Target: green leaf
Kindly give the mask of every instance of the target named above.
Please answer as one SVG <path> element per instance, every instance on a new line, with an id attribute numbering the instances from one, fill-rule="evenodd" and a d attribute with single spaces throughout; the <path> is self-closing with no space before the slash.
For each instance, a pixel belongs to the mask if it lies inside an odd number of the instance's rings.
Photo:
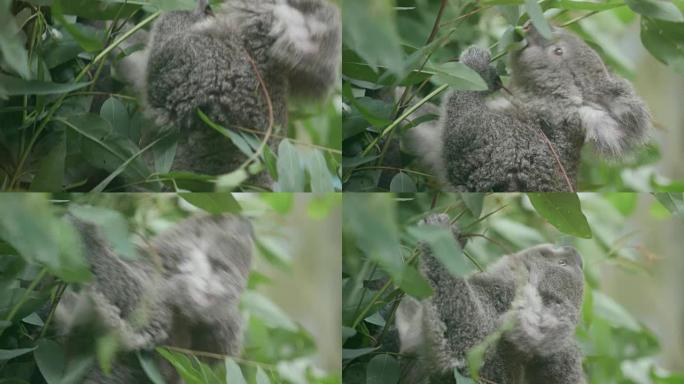
<path id="1" fill-rule="evenodd" d="M 156 173 L 161 174 L 168 173 L 172 168 L 174 160 L 176 155 L 178 142 L 178 132 L 175 132 L 163 137 L 152 149 L 154 160 L 154 169 Z"/>
<path id="2" fill-rule="evenodd" d="M 31 348 L 23 348 L 7 350 L 5 349 L 0 349 L 0 361 L 5 361 L 10 360 L 16 357 L 21 356 L 33 351 L 37 348 L 35 347 Z"/>
<path id="3" fill-rule="evenodd" d="M 53 341 L 46 339 L 41 339 L 38 343 L 38 348 L 34 353 L 34 357 L 40 371 L 47 384 L 60 384 L 65 373 L 66 364 L 65 359 L 65 352 L 59 344 Z"/>
<path id="4" fill-rule="evenodd" d="M 344 44 L 353 50 L 368 63 L 371 68 L 377 72 L 379 66 L 383 66 L 396 75 L 400 75 L 404 72 L 403 53 L 401 47 L 399 34 L 397 30 L 395 15 L 395 1 L 389 0 L 376 0 L 372 1 L 362 0 L 347 0 L 342 3 L 343 22 L 343 38 Z"/>
<path id="5" fill-rule="evenodd" d="M 334 192 L 335 190 L 331 173 L 328 168 L 324 155 L 320 150 L 313 150 L 308 152 L 307 156 L 305 157 L 306 161 L 306 167 L 310 177 L 311 192 L 316 193 L 323 193 Z"/>
<path id="6" fill-rule="evenodd" d="M 119 348 L 119 344 L 115 334 L 111 332 L 101 337 L 97 337 L 95 340 L 97 360 L 101 369 L 106 375 L 110 375 L 112 372 L 112 363 Z"/>
<path id="7" fill-rule="evenodd" d="M 65 161 L 66 155 L 66 137 L 64 133 L 60 133 L 59 138 L 57 142 L 44 158 L 39 160 L 36 173 L 30 188 L 31 191 L 48 192 L 58 192 L 62 190 L 64 186 Z"/>
<path id="8" fill-rule="evenodd" d="M 54 0 L 51 9 L 53 16 L 86 52 L 94 52 L 102 50 L 105 47 L 103 42 L 104 36 L 103 31 L 102 31 L 90 26 L 77 23 L 69 23 L 64 16 L 63 4 L 68 4 L 72 1 L 62 0 Z M 89 4 L 83 8 L 91 7 L 93 5 Z"/>
<path id="9" fill-rule="evenodd" d="M 684 198 L 681 193 L 654 193 L 654 195 L 658 201 L 674 215 L 684 218 Z"/>
<path id="10" fill-rule="evenodd" d="M 152 381 L 153 384 L 166 384 L 164 379 L 157 366 L 155 361 L 149 352 L 145 351 L 137 351 L 136 354 L 141 365 L 148 378 Z"/>
<path id="11" fill-rule="evenodd" d="M 193 365 L 192 361 L 188 357 L 181 353 L 170 351 L 164 348 L 159 347 L 155 350 L 171 363 L 183 380 L 188 384 L 205 384 L 197 369 Z"/>
<path id="12" fill-rule="evenodd" d="M 395 283 L 406 293 L 418 299 L 426 298 L 432 295 L 433 293 L 431 286 L 417 270 L 417 269 L 410 265 L 404 265 L 400 278 L 395 279 Z"/>
<path id="13" fill-rule="evenodd" d="M 428 245 L 432 252 L 432 255 L 440 261 L 453 276 L 459 276 L 471 271 L 472 267 L 465 261 L 462 250 L 459 244 L 455 239 L 450 229 L 436 225 L 420 225 L 407 228 L 407 232 L 417 240 Z"/>
<path id="14" fill-rule="evenodd" d="M 378 349 L 379 349 L 379 347 L 373 347 L 375 348 L 370 348 L 348 349 L 343 349 L 342 352 L 342 356 L 343 360 L 352 360 L 361 356 L 367 355 L 368 354 Z"/>
<path id="15" fill-rule="evenodd" d="M 277 306 L 268 298 L 254 291 L 246 291 L 241 298 L 241 307 L 247 310 L 251 315 L 255 316 L 264 321 L 266 325 L 272 328 L 281 328 L 290 331 L 297 331 L 298 327 L 288 316 L 288 315 Z"/>
<path id="16" fill-rule="evenodd" d="M 73 204 L 69 205 L 69 212 L 79 219 L 94 225 L 104 234 L 106 239 L 117 254 L 132 260 L 137 258 L 137 251 L 130 239 L 130 235 L 128 229 L 128 221 L 120 212 L 106 208 Z"/>
<path id="17" fill-rule="evenodd" d="M 684 45 L 680 42 L 684 41 L 684 24 L 680 23 L 674 23 L 643 17 L 641 20 L 641 40 L 644 46 L 655 58 L 671 67 L 675 71 L 682 76 L 684 76 Z"/>
<path id="18" fill-rule="evenodd" d="M 241 207 L 232 194 L 228 193 L 178 193 L 179 196 L 189 203 L 212 214 L 231 213 L 238 213 L 241 211 Z"/>
<path id="19" fill-rule="evenodd" d="M 238 364 L 234 360 L 230 358 L 225 358 L 226 378 L 226 383 L 229 384 L 247 384 L 247 383 Z"/>
<path id="20" fill-rule="evenodd" d="M 57 83 L 47 82 L 36 80 L 24 80 L 16 77 L 10 76 L 0 73 L 0 82 L 6 94 L 11 96 L 24 95 L 45 95 L 66 93 L 83 88 L 89 85 L 91 83 L 67 83 L 63 84 Z"/>
<path id="21" fill-rule="evenodd" d="M 259 366 L 257 367 L 256 380 L 256 384 L 271 384 L 271 382 L 269 378 L 262 368 Z"/>
<path id="22" fill-rule="evenodd" d="M 294 194 L 290 193 L 263 193 L 258 196 L 267 203 L 268 203 L 270 207 L 280 214 L 286 214 L 290 212 L 293 206 L 294 200 Z"/>
<path id="23" fill-rule="evenodd" d="M 642 15 L 647 16 L 666 21 L 675 22 L 684 22 L 684 17 L 679 9 L 671 2 L 663 0 L 625 0 L 625 2 L 633 11 Z"/>
<path id="24" fill-rule="evenodd" d="M 104 119 L 108 121 L 116 132 L 123 137 L 128 137 L 128 129 L 130 121 L 128 113 L 123 103 L 116 98 L 110 96 L 103 104 L 100 110 L 100 116 Z"/>
<path id="25" fill-rule="evenodd" d="M 68 282 L 80 282 L 89 280 L 91 276 L 88 266 L 82 254 L 78 234 L 72 226 L 54 217 L 46 195 L 39 194 L 9 193 L 3 195 L 0 201 L 0 237 L 17 250 L 25 260 L 39 263 L 46 266 L 50 272 Z"/>
<path id="26" fill-rule="evenodd" d="M 396 203 L 392 194 L 379 194 L 345 193 L 343 197 L 344 237 L 351 239 L 365 256 L 378 263 L 395 280 L 400 280 L 403 271 L 403 267 L 396 216 Z"/>
<path id="27" fill-rule="evenodd" d="M 62 14 L 75 15 L 85 19 L 94 20 L 112 20 L 116 18 L 124 19 L 132 15 L 141 8 L 141 1 L 132 1 L 130 0 L 125 3 L 121 0 L 70 0 L 66 1 L 62 1 Z"/>
<path id="28" fill-rule="evenodd" d="M 280 192 L 303 192 L 304 190 L 305 175 L 300 156 L 296 148 L 291 144 L 289 140 L 282 140 L 279 145 L 278 152 L 278 156 L 277 169 L 279 177 L 278 182 Z"/>
<path id="29" fill-rule="evenodd" d="M 372 358 L 368 363 L 366 373 L 366 384 L 395 384 L 399 382 L 400 368 L 399 363 L 393 356 L 386 354 L 379 354 Z"/>
<path id="30" fill-rule="evenodd" d="M 488 88 L 487 84 L 478 73 L 463 63 L 457 62 L 450 62 L 431 67 L 436 72 L 436 77 L 439 82 L 448 84 L 452 88 L 460 90 L 472 90 L 476 91 L 481 90 L 487 90 Z"/>
<path id="31" fill-rule="evenodd" d="M 99 116 L 92 114 L 81 114 L 58 120 L 85 138 L 81 143 L 81 152 L 85 159 L 98 168 L 113 172 L 128 160 L 139 154 L 140 150 L 133 142 L 113 131 L 111 124 Z M 143 159 L 139 157 L 134 159 L 122 174 L 127 177 L 134 180 L 147 178 L 150 173 Z"/>
<path id="32" fill-rule="evenodd" d="M 474 218 L 479 218 L 482 212 L 484 201 L 485 193 L 461 193 L 460 196 L 466 206 L 468 210 Z"/>
<path id="33" fill-rule="evenodd" d="M 28 79 L 31 77 L 28 61 L 28 54 L 23 42 L 19 37 L 19 28 L 11 11 L 12 0 L 0 0 L 0 53 L 7 65 L 23 78 Z M 8 95 L 12 95 L 9 90 L 3 75 L 0 75 L 1 92 Z"/>
<path id="34" fill-rule="evenodd" d="M 585 238 L 592 238 L 592 231 L 581 209 L 580 201 L 576 193 L 528 193 L 531 203 L 539 214 L 546 219 L 555 227 L 562 232 L 574 236 Z"/>
<path id="35" fill-rule="evenodd" d="M 525 0 L 525 8 L 528 15 L 533 25 L 540 34 L 546 39 L 551 39 L 552 35 L 551 29 L 547 21 L 544 16 L 543 11 L 539 3 L 535 0 Z"/>
<path id="36" fill-rule="evenodd" d="M 415 181 L 411 177 L 405 173 L 399 171 L 392 179 L 390 185 L 390 192 L 401 193 L 413 193 L 417 192 Z"/>

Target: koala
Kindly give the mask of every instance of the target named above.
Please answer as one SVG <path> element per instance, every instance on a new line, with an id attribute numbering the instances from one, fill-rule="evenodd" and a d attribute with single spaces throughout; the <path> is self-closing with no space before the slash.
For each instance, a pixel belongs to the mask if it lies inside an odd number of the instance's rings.
<path id="1" fill-rule="evenodd" d="M 467 352 L 505 324 L 509 324 L 497 342 L 489 347 L 485 355 L 484 363 L 479 372 L 483 382 L 503 384 L 577 384 L 585 382 L 582 367 L 582 356 L 574 337 L 574 331 L 579 319 L 583 293 L 583 266 L 581 257 L 573 247 L 542 244 L 503 257 L 485 271 L 465 278 L 451 275 L 427 249 L 423 250 L 420 268 L 433 289 L 433 295 L 421 302 L 406 296 L 397 309 L 396 323 L 403 355 L 415 355 L 403 370 L 402 383 L 455 383 L 454 368 L 464 375 L 468 376 Z M 431 224 L 449 226 L 449 218 L 445 215 L 431 215 L 424 221 Z M 459 229 L 452 226 L 452 231 L 456 237 Z"/>
<path id="2" fill-rule="evenodd" d="M 436 174 L 438 178 L 455 190 L 466 191 L 575 191 L 581 150 L 585 142 L 591 141 L 599 153 L 609 158 L 619 158 L 632 149 L 646 143 L 651 127 L 651 119 L 647 108 L 627 81 L 609 72 L 596 52 L 577 36 L 563 29 L 554 29 L 552 39 L 546 40 L 530 25 L 526 37 L 527 46 L 511 54 L 510 63 L 511 74 L 510 93 L 490 100 L 491 95 L 501 87 L 500 79 L 491 65 L 488 51 L 475 47 L 468 48 L 462 55 L 460 61 L 479 73 L 488 85 L 488 91 L 453 91 L 443 99 L 441 118 L 437 124 L 427 124 L 411 129 L 408 139 L 413 150 Z"/>
<path id="3" fill-rule="evenodd" d="M 269 101 L 272 107 L 274 130 L 287 127 L 289 98 L 311 99 L 323 97 L 336 81 L 341 55 L 341 22 L 338 8 L 325 0 L 226 0 L 215 13 L 209 12 L 207 0 L 201 0 L 196 11 L 175 11 L 162 14 L 152 27 L 145 50 L 134 54 L 119 67 L 128 72 L 123 76 L 141 92 L 146 113 L 160 129 L 171 127 L 179 131 L 179 140 L 173 170 L 212 175 L 230 173 L 248 158 L 227 138 L 200 120 L 197 110 L 201 110 L 213 121 L 229 129 L 244 128 L 265 133 L 270 124 Z M 256 183 L 269 188 L 271 181 L 264 177 Z M 272 136 L 269 144 L 276 145 L 276 139 Z"/>
<path id="4" fill-rule="evenodd" d="M 184 221 L 138 248 L 139 257 L 134 260 L 125 260 L 118 257 L 107 243 L 97 227 L 71 215 L 69 219 L 80 233 L 83 243 L 83 250 L 94 276 L 93 281 L 78 293 L 71 291 L 63 297 L 56 313 L 64 333 L 76 335 L 78 330 L 89 325 L 101 334 L 108 333 L 115 335 L 121 355 L 114 364 L 112 374 L 108 376 L 98 369 L 93 369 L 84 382 L 95 384 L 118 384 L 147 381 L 137 378 L 146 376 L 138 367 L 133 351 L 150 350 L 157 346 L 168 345 L 195 350 L 234 356 L 240 353 L 242 321 L 238 308 L 240 297 L 246 285 L 251 263 L 253 243 L 252 225 L 244 218 L 233 215 L 193 217 Z M 163 361 L 161 366 L 169 382 L 179 382 L 175 371 Z"/>

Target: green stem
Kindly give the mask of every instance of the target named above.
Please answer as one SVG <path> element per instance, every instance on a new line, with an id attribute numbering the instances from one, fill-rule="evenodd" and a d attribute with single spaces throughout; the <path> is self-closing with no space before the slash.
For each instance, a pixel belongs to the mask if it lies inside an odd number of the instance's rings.
<path id="1" fill-rule="evenodd" d="M 31 283 L 24 293 L 20 299 L 14 306 L 10 312 L 4 320 L 10 323 L 14 317 L 28 299 L 30 295 L 38 284 L 43 278 L 47 272 L 47 268 L 43 268 L 33 281 Z M 0 330 L 0 336 L 1 336 L 4 330 Z"/>

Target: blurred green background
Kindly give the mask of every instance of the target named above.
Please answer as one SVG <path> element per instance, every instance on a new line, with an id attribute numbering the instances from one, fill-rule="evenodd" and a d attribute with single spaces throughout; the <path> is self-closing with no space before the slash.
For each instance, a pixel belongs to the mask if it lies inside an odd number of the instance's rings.
<path id="1" fill-rule="evenodd" d="M 684 1 L 614 0 L 600 1 L 554 0 L 531 1 L 517 0 L 380 0 L 374 1 L 348 0 L 343 3 L 344 25 L 343 60 L 343 183 L 345 191 L 423 192 L 438 188 L 434 180 L 399 143 L 405 133 L 415 125 L 436 119 L 435 111 L 423 108 L 404 120 L 399 118 L 405 111 L 431 103 L 438 104 L 445 93 L 431 93 L 446 85 L 451 89 L 479 89 L 482 83 L 478 76 L 456 61 L 464 49 L 471 45 L 489 48 L 495 64 L 507 82 L 508 52 L 520 46 L 514 31 L 528 20 L 528 9 L 539 7 L 545 16 L 531 19 L 533 23 L 563 26 L 577 34 L 598 52 L 610 70 L 630 80 L 652 112 L 655 131 L 649 145 L 622 159 L 610 161 L 598 157 L 589 145 L 584 149 L 578 182 L 578 191 L 684 191 L 684 163 L 681 155 L 684 149 L 684 112 L 681 107 L 684 90 Z"/>
<path id="2" fill-rule="evenodd" d="M 574 194 L 359 194 L 345 193 L 343 228 L 343 383 L 396 383 L 399 377 L 399 363 L 394 348 L 394 312 L 400 299 L 406 294 L 419 298 L 429 297 L 431 290 L 416 268 L 419 242 L 425 242 L 439 259 L 461 275 L 476 272 L 504 255 L 544 242 L 575 246 L 583 256 L 586 285 L 582 316 L 576 335 L 584 355 L 583 366 L 591 384 L 627 384 L 684 383 L 684 279 L 684 236 L 684 198 L 681 194 L 588 193 Z M 468 240 L 462 252 L 448 231 L 423 230 L 416 224 L 431 212 L 449 214 Z"/>
<path id="3" fill-rule="evenodd" d="M 68 207 L 89 207 L 92 218 L 104 231 L 114 250 L 130 248 L 131 243 L 152 236 L 188 216 L 209 213 L 239 212 L 250 219 L 255 229 L 256 250 L 248 287 L 241 304 L 242 313 L 248 318 L 242 355 L 236 360 L 243 370 L 227 370 L 219 359 L 213 369 L 215 375 L 206 377 L 207 367 L 196 363 L 187 367 L 184 377 L 187 383 L 253 383 L 332 384 L 340 382 L 340 307 L 341 246 L 340 242 L 341 202 L 340 194 L 153 194 L 68 194 L 56 195 L 21 193 L 0 194 L 0 332 L 0 383 L 79 383 L 78 368 L 85 361 L 74 358 L 65 361 L 61 342 L 50 313 L 65 286 L 86 282 L 90 275 L 87 267 L 68 225 L 61 217 Z M 184 354 L 173 351 L 171 358 L 178 362 L 190 362 Z M 98 352 L 98 359 L 112 359 L 105 350 Z"/>

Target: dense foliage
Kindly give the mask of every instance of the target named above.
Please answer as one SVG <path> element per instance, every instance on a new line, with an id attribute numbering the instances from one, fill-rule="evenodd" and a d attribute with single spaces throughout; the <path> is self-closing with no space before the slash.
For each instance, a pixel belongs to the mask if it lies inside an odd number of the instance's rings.
<path id="1" fill-rule="evenodd" d="M 343 186 L 347 191 L 381 191 L 404 192 L 424 191 L 438 188 L 434 175 L 427 173 L 399 142 L 413 126 L 438 118 L 432 109 L 421 109 L 423 105 L 437 104 L 447 89 L 482 90 L 487 88 L 478 74 L 456 60 L 464 49 L 472 44 L 489 48 L 496 65 L 506 83 L 507 53 L 520 47 L 518 29 L 529 20 L 540 30 L 548 30 L 550 24 L 567 28 L 577 34 L 599 52 L 610 69 L 630 79 L 649 78 L 649 72 L 635 73 L 635 58 L 623 50 L 634 51 L 637 37 L 627 32 L 640 25 L 641 43 L 656 59 L 666 64 L 679 75 L 684 75 L 684 52 L 680 43 L 684 37 L 684 3 L 653 0 L 580 1 L 470 0 L 385 0 L 373 1 L 352 0 L 344 2 L 343 87 Z M 580 191 L 598 190 L 617 191 L 682 190 L 680 181 L 663 179 L 655 169 L 663 157 L 658 144 L 654 140 L 645 148 L 618 162 L 609 162 L 601 159 L 589 148 L 585 151 L 578 179 Z M 666 130 L 679 127 L 660 127 Z"/>
<path id="2" fill-rule="evenodd" d="M 260 152 L 260 145 L 265 135 L 250 128 L 223 127 L 207 122 L 207 129 L 216 129 L 252 159 L 230 174 L 216 177 L 180 172 L 170 172 L 176 151 L 177 137 L 165 127 L 156 127 L 141 113 L 140 96 L 124 83 L 114 69 L 120 60 L 144 47 L 140 44 L 128 44 L 138 29 L 148 29 L 160 12 L 179 9 L 194 9 L 196 0 L 150 1 L 107 0 L 38 0 L 22 1 L 0 0 L 0 190 L 60 191 L 183 190 L 200 191 L 250 189 L 248 175 L 265 170 L 277 181 L 275 188 L 280 191 L 303 191 L 326 192 L 340 190 L 341 133 L 339 89 L 326 101 L 293 103 L 284 139 L 273 151 L 267 146 Z"/>
<path id="3" fill-rule="evenodd" d="M 79 209 L 103 229 L 108 240 L 117 252 L 124 255 L 133 251 L 131 239 L 134 235 L 152 235 L 188 216 L 203 211 L 213 213 L 241 211 L 252 220 L 255 228 L 258 260 L 254 264 L 272 266 L 287 273 L 294 256 L 286 245 L 291 240 L 280 223 L 293 207 L 294 195 L 286 194 L 240 196 L 237 200 L 228 194 L 144 195 L 70 195 L 52 196 L 40 194 L 5 194 L 0 197 L 0 295 L 0 384 L 40 383 L 57 384 L 78 383 L 94 363 L 108 368 L 118 352 L 109 336 L 93 337 L 92 342 L 96 344 L 97 356 L 83 356 L 64 353 L 64 341 L 54 323 L 54 311 L 67 285 L 76 286 L 89 280 L 90 272 L 79 250 L 75 231 L 61 216 L 68 209 Z M 253 383 L 332 384 L 339 383 L 339 372 L 323 372 L 317 365 L 319 357 L 316 342 L 308 331 L 289 316 L 259 289 L 272 283 L 268 272 L 255 269 L 250 275 L 248 288 L 242 299 L 241 309 L 247 319 L 242 356 L 210 355 L 211 366 L 197 359 L 208 355 L 202 351 L 179 351 L 161 346 L 154 352 L 139 355 L 149 377 L 156 384 L 163 383 L 154 364 L 152 353 L 159 353 L 171 362 L 187 383 Z M 308 203 L 309 216 L 321 219 L 326 218 L 339 203 L 338 198 L 312 198 Z"/>
<path id="4" fill-rule="evenodd" d="M 638 194 L 581 194 L 546 194 L 468 194 L 434 195 L 346 194 L 344 200 L 343 252 L 343 383 L 348 384 L 397 384 L 400 374 L 394 314 L 403 295 L 423 298 L 431 296 L 431 288 L 417 270 L 419 241 L 425 243 L 452 274 L 463 275 L 483 269 L 503 255 L 545 242 L 575 246 L 583 257 L 586 284 L 582 318 L 576 334 L 584 355 L 584 369 L 591 384 L 629 384 L 684 383 L 684 373 L 669 373 L 657 365 L 655 356 L 662 351 L 654 332 L 602 290 L 602 267 L 607 266 L 647 274 L 651 262 L 659 257 L 644 245 L 640 235 L 645 229 L 630 230 L 625 221 L 636 214 Z M 680 193 L 658 195 L 650 199 L 652 215 L 660 220 L 681 220 L 684 216 L 684 199 Z M 432 212 L 447 212 L 468 240 L 462 250 L 449 231 L 438 227 L 418 226 L 418 222 Z M 473 353 L 470 367 L 476 371 L 482 361 L 482 354 Z M 459 384 L 475 382 L 454 372 Z"/>

